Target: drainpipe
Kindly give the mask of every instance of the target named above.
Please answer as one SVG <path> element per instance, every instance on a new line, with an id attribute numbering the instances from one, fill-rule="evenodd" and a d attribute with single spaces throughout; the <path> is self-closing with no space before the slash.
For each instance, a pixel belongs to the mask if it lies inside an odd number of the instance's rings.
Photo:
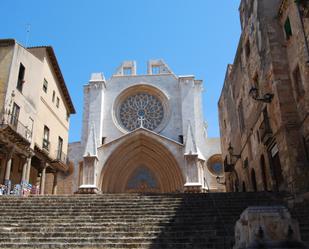
<path id="1" fill-rule="evenodd" d="M 304 23 L 301 15 L 300 6 L 300 2 L 301 1 L 297 0 L 294 2 L 296 3 L 297 11 L 298 16 L 301 24 L 301 27 L 304 39 L 306 54 L 307 58 L 306 63 L 308 67 L 309 65 L 309 52 L 308 41 L 305 31 Z"/>

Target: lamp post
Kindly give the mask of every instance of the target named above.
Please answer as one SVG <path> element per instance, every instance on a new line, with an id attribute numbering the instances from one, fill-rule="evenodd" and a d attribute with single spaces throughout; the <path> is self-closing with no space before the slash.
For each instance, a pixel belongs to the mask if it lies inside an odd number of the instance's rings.
<path id="1" fill-rule="evenodd" d="M 242 156 L 238 154 L 234 154 L 234 149 L 231 144 L 231 142 L 229 143 L 228 152 L 229 153 L 231 160 L 234 156 L 236 159 L 240 159 L 241 157 Z"/>
<path id="2" fill-rule="evenodd" d="M 221 178 L 218 174 L 216 177 L 216 181 L 217 183 L 222 185 L 226 185 L 226 181 L 222 182 L 221 183 Z"/>
<path id="3" fill-rule="evenodd" d="M 271 103 L 272 100 L 274 96 L 274 94 L 270 93 L 263 94 L 265 95 L 262 97 L 259 96 L 258 88 L 257 88 L 253 86 L 249 91 L 249 96 L 253 99 L 257 101 L 263 102 L 266 103 Z"/>

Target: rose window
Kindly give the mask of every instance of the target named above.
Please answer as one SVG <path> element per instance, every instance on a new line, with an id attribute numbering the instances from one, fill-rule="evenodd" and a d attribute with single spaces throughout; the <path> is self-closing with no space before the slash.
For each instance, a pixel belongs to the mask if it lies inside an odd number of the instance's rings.
<path id="1" fill-rule="evenodd" d="M 145 93 L 138 93 L 133 95 L 132 95 L 125 99 L 121 104 L 119 110 L 119 118 L 121 123 L 123 127 L 129 131 L 132 131 L 140 127 L 143 127 L 147 129 L 152 130 L 156 129 L 161 123 L 163 119 L 164 115 L 164 109 L 162 104 L 160 100 L 156 96 Z"/>

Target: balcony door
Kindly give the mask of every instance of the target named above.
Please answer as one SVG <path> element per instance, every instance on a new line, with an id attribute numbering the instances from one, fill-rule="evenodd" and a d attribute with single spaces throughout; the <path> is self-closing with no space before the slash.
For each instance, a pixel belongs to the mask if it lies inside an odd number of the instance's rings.
<path id="1" fill-rule="evenodd" d="M 62 153 L 63 143 L 63 139 L 60 137 L 58 137 L 58 146 L 57 155 L 57 159 L 61 159 L 60 160 L 62 159 Z"/>
<path id="2" fill-rule="evenodd" d="M 16 128 L 18 123 L 20 108 L 15 102 L 13 105 L 13 106 L 11 118 L 10 122 L 12 126 Z"/>

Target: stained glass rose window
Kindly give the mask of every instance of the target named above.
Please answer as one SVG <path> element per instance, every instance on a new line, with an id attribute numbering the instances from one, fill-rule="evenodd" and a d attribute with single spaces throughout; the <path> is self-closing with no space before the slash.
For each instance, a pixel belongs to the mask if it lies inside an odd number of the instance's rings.
<path id="1" fill-rule="evenodd" d="M 127 131 L 132 131 L 142 126 L 147 129 L 152 130 L 156 129 L 161 123 L 163 119 L 164 115 L 164 109 L 162 104 L 160 100 L 156 96 L 146 93 L 140 92 L 142 93 L 136 93 L 128 97 L 120 104 L 119 113 L 119 118 L 122 125 Z"/>

